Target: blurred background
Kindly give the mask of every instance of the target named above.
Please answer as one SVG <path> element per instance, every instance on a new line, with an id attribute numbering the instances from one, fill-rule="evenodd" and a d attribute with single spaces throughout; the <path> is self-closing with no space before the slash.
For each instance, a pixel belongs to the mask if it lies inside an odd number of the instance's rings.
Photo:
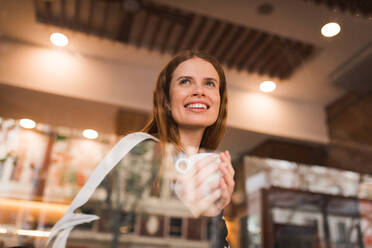
<path id="1" fill-rule="evenodd" d="M 224 211 L 231 247 L 322 247 L 327 248 L 372 247 L 372 2 L 368 0 L 176 0 L 0 0 L 0 247 L 23 245 L 29 247 L 44 247 L 51 227 L 63 215 L 72 199 L 85 182 L 94 168 L 120 137 L 129 132 L 141 129 L 149 119 L 152 108 L 152 93 L 158 73 L 174 54 L 185 49 L 205 50 L 218 58 L 225 68 L 228 84 L 228 128 L 219 150 L 230 150 L 236 174 L 236 185 L 231 204 Z M 193 219 L 181 209 L 172 195 L 166 190 L 157 195 L 144 192 L 145 206 L 141 213 L 120 211 L 119 216 L 135 216 L 119 226 L 120 234 L 104 227 L 109 218 L 101 218 L 99 223 L 82 227 L 70 238 L 69 247 L 209 247 L 213 223 L 206 219 Z M 87 213 L 95 213 L 95 205 L 85 209 Z M 171 176 L 163 180 L 170 182 L 174 180 Z"/>

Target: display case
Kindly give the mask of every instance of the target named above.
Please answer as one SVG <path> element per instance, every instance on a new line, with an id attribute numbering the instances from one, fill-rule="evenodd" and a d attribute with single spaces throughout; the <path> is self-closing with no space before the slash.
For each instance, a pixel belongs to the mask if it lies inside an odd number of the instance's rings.
<path id="1" fill-rule="evenodd" d="M 335 248 L 353 247 L 366 248 L 371 247 L 372 205 L 370 198 L 370 177 L 352 172 L 311 165 L 305 165 L 284 161 L 258 158 L 254 157 L 246 157 L 244 162 L 246 179 L 245 183 L 248 205 L 247 215 L 242 222 L 242 232 L 245 242 L 245 247 L 255 248 L 262 247 L 266 248 L 279 247 L 306 247 Z"/>
<path id="2" fill-rule="evenodd" d="M 112 135 L 101 135 L 97 140 L 90 140 L 83 137 L 80 130 L 60 127 L 53 127 L 38 123 L 34 129 L 21 128 L 19 120 L 7 119 L 0 118 L 0 242 L 3 246 L 16 245 L 31 245 L 43 248 L 50 229 L 64 213 L 73 198 L 85 182 L 92 171 L 117 139 Z"/>

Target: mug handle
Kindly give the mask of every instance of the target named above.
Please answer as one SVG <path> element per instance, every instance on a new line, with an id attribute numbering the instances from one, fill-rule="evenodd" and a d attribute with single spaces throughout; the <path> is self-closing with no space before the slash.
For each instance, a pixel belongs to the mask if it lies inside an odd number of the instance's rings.
<path id="1" fill-rule="evenodd" d="M 176 162 L 175 166 L 178 172 L 182 174 L 185 174 L 190 168 L 190 163 L 188 159 L 186 158 L 179 158 Z M 179 166 L 183 163 L 185 163 L 186 166 Z M 181 167 L 186 167 L 186 168 L 182 169 L 184 168 Z"/>

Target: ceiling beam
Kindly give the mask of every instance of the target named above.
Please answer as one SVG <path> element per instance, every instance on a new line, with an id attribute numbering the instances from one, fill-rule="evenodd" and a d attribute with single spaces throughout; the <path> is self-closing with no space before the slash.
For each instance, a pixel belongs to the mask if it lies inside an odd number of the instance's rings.
<path id="1" fill-rule="evenodd" d="M 161 48 L 160 49 L 161 53 L 164 53 L 167 48 L 168 45 L 170 40 L 171 40 L 171 37 L 176 26 L 176 22 L 170 22 L 166 31 L 165 34 L 164 38 L 161 44 Z"/>
<path id="2" fill-rule="evenodd" d="M 236 65 L 240 60 L 244 59 L 244 55 L 249 49 L 252 43 L 258 38 L 260 34 L 258 31 L 254 30 L 250 30 L 243 41 L 236 50 L 234 54 L 232 55 L 230 60 L 227 62 L 227 66 L 231 68 L 232 67 Z"/>
<path id="3" fill-rule="evenodd" d="M 161 29 L 164 24 L 165 19 L 161 16 L 158 16 L 156 22 L 155 27 L 154 27 L 152 35 L 149 37 L 151 37 L 150 42 L 148 47 L 150 51 L 153 50 L 154 46 L 155 46 L 157 37 L 161 36 L 159 34 Z"/>
<path id="4" fill-rule="evenodd" d="M 75 0 L 74 11 L 74 22 L 73 20 L 74 25 L 73 26 L 75 30 L 79 30 L 80 26 L 80 4 L 81 4 L 80 0 Z"/>
<path id="5" fill-rule="evenodd" d="M 218 55 L 217 53 L 217 57 L 220 61 L 224 61 L 230 50 L 230 53 L 233 49 L 233 48 L 243 34 L 244 32 L 244 27 L 243 27 L 239 25 L 234 31 L 234 32 L 230 37 L 225 43 L 224 47 L 222 47 L 221 51 Z"/>
<path id="6" fill-rule="evenodd" d="M 213 23 L 211 27 L 210 27 L 208 32 L 201 43 L 198 49 L 202 51 L 205 51 L 208 47 L 208 45 L 210 45 L 212 38 L 213 40 L 214 35 L 220 26 L 221 24 L 220 20 L 214 19 L 213 18 L 212 23 Z"/>
<path id="7" fill-rule="evenodd" d="M 198 25 L 195 29 L 194 31 L 190 36 L 189 42 L 185 45 L 186 49 L 193 49 L 203 33 L 207 25 L 206 26 L 207 21 L 207 17 L 205 16 L 201 16 L 201 17 L 199 20 Z"/>
<path id="8" fill-rule="evenodd" d="M 190 31 L 192 22 L 195 17 L 194 18 L 194 14 L 190 14 L 188 21 L 183 27 L 179 33 L 177 38 L 176 39 L 175 45 L 173 50 L 172 53 L 174 54 L 180 51 L 185 40 L 184 38 L 188 36 L 187 35 Z"/>
<path id="9" fill-rule="evenodd" d="M 143 24 L 141 28 L 137 39 L 135 43 L 136 47 L 139 48 L 142 46 L 143 40 L 146 33 L 146 29 L 147 29 L 150 18 L 150 13 L 149 11 L 145 11 L 145 15 Z"/>
<path id="10" fill-rule="evenodd" d="M 255 53 L 259 48 L 264 41 L 268 38 L 267 34 L 263 33 L 261 33 L 254 39 L 253 39 L 246 45 L 247 47 L 244 52 L 242 56 L 236 65 L 238 70 L 242 70 L 246 63 L 250 59 L 251 55 Z"/>
<path id="11" fill-rule="evenodd" d="M 263 74 L 263 73 L 262 69 L 267 66 L 272 59 L 277 56 L 277 52 L 280 46 L 279 45 L 280 39 L 278 36 L 274 36 L 272 44 L 272 47 L 268 49 L 264 49 L 260 55 L 259 54 L 260 59 L 254 62 L 249 69 L 251 71 L 255 71 L 259 73 L 259 74 Z"/>
<path id="12" fill-rule="evenodd" d="M 60 25 L 66 25 L 68 26 L 70 25 L 67 25 L 66 20 L 66 1 L 64 0 L 60 0 Z"/>
<path id="13" fill-rule="evenodd" d="M 118 40 L 123 42 L 125 43 L 129 43 L 130 35 L 133 23 L 134 15 L 134 13 L 127 11 L 123 10 L 123 14 L 120 26 Z"/>
<path id="14" fill-rule="evenodd" d="M 232 23 L 227 23 L 220 34 L 218 38 L 217 37 L 213 47 L 211 48 L 209 52 L 215 56 L 217 56 L 219 50 L 221 50 L 221 47 L 226 38 L 227 39 L 233 28 L 233 27 Z"/>
<path id="15" fill-rule="evenodd" d="M 272 49 L 273 45 L 274 36 L 269 36 L 266 38 L 264 38 L 262 42 L 258 44 L 257 48 L 253 50 L 251 54 L 247 60 L 243 63 L 242 68 L 244 69 L 248 69 L 249 73 L 250 72 L 254 71 L 254 65 L 258 63 L 263 58 L 262 54 Z"/>
<path id="16" fill-rule="evenodd" d="M 90 0 L 89 12 L 88 23 L 87 27 L 86 29 L 88 33 L 93 33 L 93 29 L 92 28 L 93 24 L 94 12 L 95 8 L 96 0 Z"/>
<path id="17" fill-rule="evenodd" d="M 110 6 L 109 2 L 105 1 L 104 3 L 103 18 L 101 27 L 98 33 L 100 33 L 98 34 L 105 37 L 107 33 L 107 25 L 109 17 L 109 14 Z"/>

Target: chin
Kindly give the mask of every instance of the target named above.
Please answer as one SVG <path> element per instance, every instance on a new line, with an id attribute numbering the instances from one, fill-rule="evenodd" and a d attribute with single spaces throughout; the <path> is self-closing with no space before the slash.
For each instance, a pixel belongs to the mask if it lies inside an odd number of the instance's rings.
<path id="1" fill-rule="evenodd" d="M 214 124 L 215 122 L 216 121 L 212 122 L 202 122 L 198 121 L 200 122 L 188 122 L 181 125 L 180 126 L 186 127 L 191 129 L 192 128 L 197 129 L 202 128 L 206 128 Z"/>
<path id="2" fill-rule="evenodd" d="M 184 127 L 189 129 L 193 128 L 192 129 L 206 128 L 212 125 L 216 122 L 218 118 L 215 116 L 206 116 L 198 115 L 200 116 L 190 115 L 186 115 L 184 116 L 176 116 L 174 119 L 176 123 L 177 123 L 179 127 Z"/>

